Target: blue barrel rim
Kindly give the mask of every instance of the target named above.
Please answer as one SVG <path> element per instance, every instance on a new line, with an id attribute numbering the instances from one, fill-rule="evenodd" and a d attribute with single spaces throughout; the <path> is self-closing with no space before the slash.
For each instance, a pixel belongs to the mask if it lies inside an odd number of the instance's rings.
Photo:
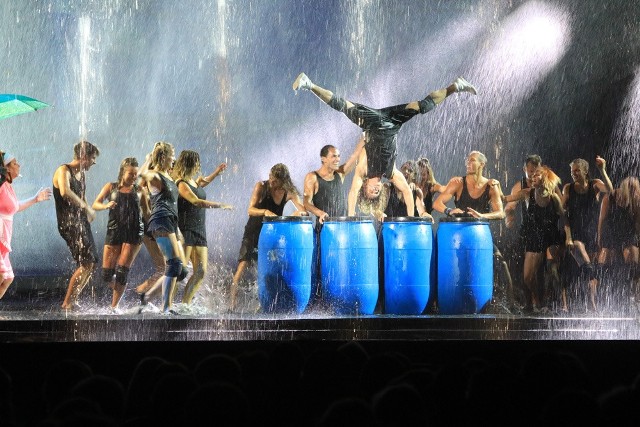
<path id="1" fill-rule="evenodd" d="M 489 220 L 481 218 L 477 218 L 470 216 L 448 216 L 440 218 L 439 222 L 458 223 L 472 223 L 489 224 Z"/>
<path id="2" fill-rule="evenodd" d="M 398 217 L 385 217 L 383 223 L 397 222 L 412 223 L 412 222 L 419 223 L 428 223 L 432 224 L 434 219 L 426 217 L 405 216 L 402 216 Z"/>
<path id="3" fill-rule="evenodd" d="M 336 217 L 329 217 L 324 220 L 324 223 L 331 222 L 373 222 L 373 218 L 366 216 L 340 216 Z"/>
<path id="4" fill-rule="evenodd" d="M 307 222 L 311 223 L 312 221 L 311 217 L 305 216 L 264 216 L 263 218 L 263 222 Z"/>

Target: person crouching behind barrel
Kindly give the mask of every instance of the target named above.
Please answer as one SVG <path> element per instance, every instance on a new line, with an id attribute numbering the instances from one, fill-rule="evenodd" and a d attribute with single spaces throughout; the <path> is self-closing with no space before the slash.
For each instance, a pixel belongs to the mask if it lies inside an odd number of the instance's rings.
<path id="1" fill-rule="evenodd" d="M 286 165 L 279 163 L 271 168 L 268 180 L 256 182 L 250 200 L 248 210 L 249 219 L 246 223 L 238 258 L 239 263 L 231 284 L 229 309 L 234 312 L 237 308 L 238 285 L 248 265 L 257 261 L 258 238 L 262 227 L 262 221 L 265 216 L 282 216 L 286 203 L 291 201 L 297 209 L 292 215 L 297 216 L 307 215 L 299 192 L 291 180 L 289 170 Z"/>

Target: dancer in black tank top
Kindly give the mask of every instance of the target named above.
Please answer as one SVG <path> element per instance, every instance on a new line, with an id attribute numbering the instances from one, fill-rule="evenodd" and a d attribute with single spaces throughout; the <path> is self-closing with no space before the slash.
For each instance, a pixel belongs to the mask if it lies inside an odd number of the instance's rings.
<path id="1" fill-rule="evenodd" d="M 239 263 L 232 281 L 230 296 L 229 309 L 234 312 L 237 308 L 237 297 L 239 283 L 248 265 L 257 260 L 258 239 L 262 226 L 263 216 L 282 216 L 284 207 L 288 201 L 292 202 L 297 210 L 293 215 L 307 215 L 298 191 L 292 182 L 289 171 L 286 165 L 280 163 L 271 167 L 268 181 L 260 181 L 255 184 L 251 197 L 248 210 L 249 218 L 245 226 L 242 242 L 239 254 Z"/>
<path id="2" fill-rule="evenodd" d="M 85 140 L 74 145 L 74 158 L 72 162 L 59 166 L 53 176 L 53 189 L 59 233 L 66 242 L 74 259 L 78 265 L 70 280 L 62 305 L 62 309 L 69 310 L 78 306 L 78 297 L 90 279 L 98 259 L 97 251 L 91 230 L 90 223 L 95 217 L 95 211 L 87 204 L 85 194 L 85 174 L 96 162 L 99 150 L 96 146 Z"/>
<path id="3" fill-rule="evenodd" d="M 501 197 L 502 193 L 498 180 L 484 178 L 483 173 L 487 160 L 485 155 L 477 151 L 471 151 L 466 159 L 466 165 L 467 173 L 465 177 L 454 177 L 450 179 L 447 185 L 434 202 L 434 209 L 448 216 L 469 216 L 489 220 L 502 220 L 505 216 Z M 514 309 L 513 284 L 508 266 L 501 252 L 496 244 L 496 239 L 494 235 L 493 240 L 494 258 L 496 262 L 497 273 L 501 275 L 502 279 L 496 282 L 499 286 L 494 287 L 501 296 L 506 300 L 502 302 L 495 295 L 488 310 L 499 310 L 510 314 Z M 452 208 L 446 206 L 453 198 L 456 206 Z"/>
<path id="4" fill-rule="evenodd" d="M 418 114 L 424 114 L 432 110 L 450 95 L 457 92 L 468 92 L 475 95 L 477 92 L 475 87 L 460 77 L 447 87 L 432 92 L 422 100 L 379 109 L 352 102 L 336 95 L 332 92 L 313 83 L 305 74 L 301 73 L 293 83 L 293 90 L 309 90 L 332 108 L 345 114 L 350 120 L 364 131 L 366 143 L 360 155 L 348 197 L 348 215 L 355 215 L 358 196 L 373 199 L 378 198 L 382 189 L 382 179 L 388 179 L 404 196 L 407 201 L 407 216 L 413 216 L 414 208 L 410 189 L 403 176 L 394 165 L 397 154 L 397 135 L 403 124 Z"/>
<path id="5" fill-rule="evenodd" d="M 430 214 L 426 209 L 424 203 L 424 196 L 421 188 L 416 184 L 417 174 L 417 164 L 413 161 L 406 161 L 400 168 L 411 189 L 414 202 L 414 216 L 432 218 Z M 406 204 L 403 199 L 403 195 L 390 185 L 385 183 L 384 191 L 388 193 L 387 199 L 388 199 L 384 213 L 385 217 L 401 217 L 406 216 Z"/>
<path id="6" fill-rule="evenodd" d="M 177 209 L 178 190 L 176 185 L 169 173 L 175 158 L 174 148 L 171 144 L 164 142 L 156 142 L 153 151 L 141 169 L 141 177 L 150 194 L 151 204 L 151 213 L 147 228 L 156 241 L 163 255 L 166 265 L 165 273 L 162 283 L 162 313 L 178 314 L 172 308 L 175 287 L 178 279 L 182 280 L 186 275 L 187 271 L 185 267 L 186 263 L 182 246 L 178 240 L 177 235 L 178 207 Z M 144 303 L 144 294 L 142 298 Z"/>
<path id="7" fill-rule="evenodd" d="M 178 206 L 178 225 L 184 239 L 184 250 L 186 259 L 191 260 L 193 267 L 193 273 L 186 284 L 182 300 L 183 304 L 190 304 L 195 294 L 200 287 L 207 272 L 208 253 L 205 209 L 219 208 L 226 210 L 233 209 L 231 205 L 207 200 L 204 188 L 209 184 L 227 168 L 225 163 L 220 164 L 215 171 L 207 176 L 198 176 L 200 172 L 200 157 L 197 152 L 190 150 L 184 150 L 180 154 L 173 168 L 173 174 L 176 178 L 179 193 Z"/>
<path id="8" fill-rule="evenodd" d="M 345 163 L 340 164 L 340 151 L 334 145 L 324 145 L 320 151 L 321 166 L 318 170 L 307 173 L 304 182 L 304 209 L 316 217 L 315 229 L 314 262 L 312 277 L 312 285 L 311 298 L 309 302 L 309 310 L 313 310 L 315 306 L 323 301 L 320 268 L 320 231 L 326 218 L 347 216 L 346 193 L 344 183 L 345 177 L 354 170 L 358 156 L 364 145 L 363 136 L 358 142 L 353 153 Z"/>
<path id="9" fill-rule="evenodd" d="M 567 237 L 567 247 L 576 262 L 581 277 L 589 282 L 589 300 L 587 304 L 587 310 L 597 311 L 596 293 L 598 282 L 598 273 L 593 263 L 595 259 L 597 250 L 596 243 L 597 221 L 599 213 L 599 193 L 608 193 L 614 189 L 606 171 L 606 161 L 597 155 L 595 163 L 605 181 L 589 178 L 589 163 L 583 159 L 574 159 L 570 164 L 571 175 L 574 182 L 570 184 L 566 184 L 563 189 L 562 203 L 567 215 L 570 227 Z"/>
<path id="10" fill-rule="evenodd" d="M 499 181 L 492 179 L 488 179 L 483 176 L 483 171 L 487 161 L 485 156 L 477 151 L 471 151 L 466 159 L 467 173 L 466 177 L 454 177 L 450 179 L 444 190 L 434 202 L 434 209 L 446 215 L 469 215 L 477 218 L 490 219 L 504 219 L 504 214 Z M 453 198 L 456 206 L 452 208 L 445 206 Z"/>
<path id="11" fill-rule="evenodd" d="M 140 249 L 144 230 L 141 211 L 141 192 L 136 183 L 138 176 L 138 160 L 130 156 L 121 162 L 117 181 L 105 184 L 93 203 L 92 206 L 96 211 L 109 210 L 109 217 L 103 253 L 102 272 L 103 282 L 113 290 L 111 308 L 114 312 L 119 313 L 118 305 L 125 290 L 130 269 Z"/>
<path id="12" fill-rule="evenodd" d="M 317 217 L 317 225 L 321 225 L 327 217 L 347 216 L 346 193 L 343 185 L 345 177 L 354 170 L 358 156 L 364 145 L 364 137 L 357 142 L 355 151 L 345 163 L 340 164 L 340 152 L 334 145 L 326 145 L 320 150 L 321 167 L 317 170 L 306 174 L 304 182 L 304 209 Z"/>

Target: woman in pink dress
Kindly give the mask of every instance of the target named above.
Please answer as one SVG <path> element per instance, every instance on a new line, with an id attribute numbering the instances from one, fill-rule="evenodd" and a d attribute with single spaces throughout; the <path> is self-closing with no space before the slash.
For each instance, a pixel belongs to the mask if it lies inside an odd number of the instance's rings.
<path id="1" fill-rule="evenodd" d="M 50 188 L 41 188 L 33 197 L 19 202 L 12 186 L 13 180 L 20 175 L 20 166 L 13 154 L 0 152 L 0 299 L 4 296 L 5 292 L 13 281 L 14 275 L 12 267 L 9 258 L 9 254 L 11 251 L 11 243 L 13 219 L 14 214 L 27 208 L 38 202 L 44 201 L 50 198 L 52 193 Z"/>

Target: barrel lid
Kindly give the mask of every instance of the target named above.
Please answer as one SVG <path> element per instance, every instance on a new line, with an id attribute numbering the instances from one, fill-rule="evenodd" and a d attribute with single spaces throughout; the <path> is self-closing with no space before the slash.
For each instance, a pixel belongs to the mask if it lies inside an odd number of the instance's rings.
<path id="1" fill-rule="evenodd" d="M 311 218 L 307 216 L 264 216 L 263 218 L 263 222 L 312 222 Z"/>
<path id="2" fill-rule="evenodd" d="M 329 217 L 324 220 L 324 223 L 329 222 L 373 222 L 373 218 L 366 216 L 341 216 L 337 217 Z"/>
<path id="3" fill-rule="evenodd" d="M 434 219 L 427 217 L 401 216 L 403 217 L 388 217 L 384 218 L 384 222 L 409 222 L 432 223 Z"/>
<path id="4" fill-rule="evenodd" d="M 481 218 L 476 218 L 472 216 L 468 215 L 464 215 L 462 216 L 446 216 L 439 219 L 439 222 L 443 222 L 464 223 L 484 223 L 488 224 L 488 220 Z"/>

